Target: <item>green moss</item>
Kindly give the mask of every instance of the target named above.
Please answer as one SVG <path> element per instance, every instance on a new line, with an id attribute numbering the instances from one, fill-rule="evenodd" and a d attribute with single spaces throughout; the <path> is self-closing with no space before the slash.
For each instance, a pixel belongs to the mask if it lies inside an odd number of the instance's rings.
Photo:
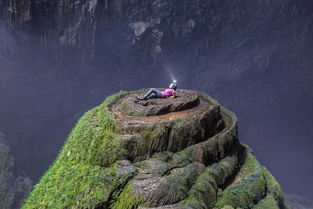
<path id="1" fill-rule="evenodd" d="M 173 154 L 173 153 L 168 151 L 164 151 L 162 152 L 158 152 L 153 154 L 152 157 L 156 159 L 158 159 L 162 161 L 167 162 L 172 158 Z"/>
<path id="2" fill-rule="evenodd" d="M 275 200 L 276 202 L 277 200 L 278 204 L 282 206 L 284 201 L 283 198 L 284 195 L 282 190 L 278 182 L 271 174 L 267 169 L 268 168 L 263 167 L 263 174 L 265 178 L 267 183 L 267 187 L 268 193 L 270 193 Z"/>
<path id="3" fill-rule="evenodd" d="M 134 209 L 144 202 L 144 200 L 139 196 L 134 196 L 136 195 L 132 192 L 132 188 L 131 183 L 128 183 L 128 184 L 118 198 L 113 205 L 112 209 Z"/>
<path id="4" fill-rule="evenodd" d="M 261 176 L 255 175 L 256 176 L 252 176 L 249 178 L 244 180 L 239 184 L 234 187 L 228 189 L 228 187 L 223 193 L 222 199 L 221 197 L 216 204 L 216 206 L 232 205 L 238 207 L 247 208 L 251 208 L 249 207 L 253 206 L 253 202 L 263 197 L 265 193 L 265 181 L 261 174 Z"/>
<path id="5" fill-rule="evenodd" d="M 208 209 L 207 205 L 201 201 L 200 201 L 193 197 L 189 196 L 189 197 L 179 203 L 179 204 L 190 207 L 190 208 L 199 209 Z"/>
<path id="6" fill-rule="evenodd" d="M 210 166 L 199 176 L 189 191 L 188 196 L 189 197 L 184 200 L 180 203 L 186 205 L 192 208 L 202 209 L 212 208 L 216 202 L 218 193 L 218 186 L 223 185 L 228 177 L 232 174 L 237 164 L 237 157 L 233 156 L 234 157 L 226 157 L 221 161 Z"/>
<path id="7" fill-rule="evenodd" d="M 217 208 L 214 207 L 213 209 L 240 209 L 241 208 L 233 208 L 233 207 L 229 205 L 227 205 L 223 206 L 222 208 L 221 207 Z"/>
<path id="8" fill-rule="evenodd" d="M 248 151 L 244 163 L 240 169 L 239 174 L 238 172 L 239 178 L 237 179 L 240 179 L 254 172 L 259 168 L 260 168 L 260 164 L 259 163 L 255 158 L 253 154 L 249 152 Z"/>
<path id="9" fill-rule="evenodd" d="M 153 135 L 154 134 L 150 131 L 147 131 L 145 130 L 141 132 L 141 135 L 147 140 L 151 139 Z"/>
<path id="10" fill-rule="evenodd" d="M 67 139 L 66 142 L 56 160 L 48 170 L 42 177 L 39 182 L 26 200 L 23 209 L 40 208 L 94 208 L 103 203 L 108 196 L 120 183 L 114 172 L 114 166 L 110 169 L 103 169 L 102 166 L 109 166 L 115 161 L 119 154 L 124 152 L 120 147 L 118 142 L 116 133 L 117 127 L 107 109 L 109 104 L 124 94 L 123 91 L 108 98 L 100 105 L 87 112 L 78 122 Z"/>
<path id="11" fill-rule="evenodd" d="M 171 160 L 170 158 L 169 162 L 173 167 L 183 167 L 187 165 L 192 162 L 194 162 L 194 160 L 192 160 L 188 151 L 189 150 L 185 149 L 179 152 L 173 154 Z"/>
<path id="12" fill-rule="evenodd" d="M 254 209 L 280 209 L 280 208 L 275 200 L 271 194 L 268 194 L 265 198 L 260 201 L 257 205 L 252 208 Z"/>
<path id="13" fill-rule="evenodd" d="M 207 169 L 207 171 L 206 171 L 200 175 L 195 183 L 190 190 L 187 198 L 181 202 L 183 204 L 193 208 L 201 208 L 206 209 L 214 204 L 216 200 L 216 193 L 217 185 L 215 182 L 214 178 L 211 173 L 211 169 Z"/>
<path id="14" fill-rule="evenodd" d="M 68 138 L 57 159 L 63 162 L 67 161 L 79 163 L 85 163 L 91 165 L 102 165 L 107 166 L 113 163 L 118 154 L 124 152 L 120 148 L 118 142 L 116 139 L 117 135 L 115 132 L 118 127 L 116 125 L 111 115 L 108 113 L 107 106 L 122 95 L 123 95 L 123 91 L 119 93 L 109 97 L 100 105 L 87 112 L 77 123 L 75 127 L 72 131 Z"/>
<path id="15" fill-rule="evenodd" d="M 254 202 L 260 200 L 266 193 L 266 180 L 263 175 L 262 168 L 258 162 L 251 153 L 247 153 L 245 161 L 235 179 L 233 183 L 229 185 L 226 189 L 223 190 L 222 197 L 217 201 L 216 206 L 221 207 L 225 205 L 232 205 L 233 207 L 250 208 L 254 205 Z"/>
<path id="16" fill-rule="evenodd" d="M 145 130 L 141 132 L 141 136 L 145 139 L 143 143 L 144 144 L 140 144 L 140 148 L 139 148 L 143 154 L 148 155 L 146 154 L 151 154 L 151 150 L 153 149 L 153 144 L 157 137 L 157 133 L 154 132 L 156 131 L 145 131 Z"/>
<path id="17" fill-rule="evenodd" d="M 111 188 L 110 183 L 113 177 L 106 174 L 100 167 L 76 164 L 70 165 L 69 164 L 65 166 L 58 165 L 53 166 L 39 182 L 27 200 L 23 208 L 95 208 L 103 199 L 103 197 L 108 196 Z"/>

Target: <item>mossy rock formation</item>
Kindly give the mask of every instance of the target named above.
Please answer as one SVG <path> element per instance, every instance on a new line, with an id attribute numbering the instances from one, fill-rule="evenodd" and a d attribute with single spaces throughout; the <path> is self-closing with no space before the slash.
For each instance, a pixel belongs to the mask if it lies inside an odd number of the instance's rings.
<path id="1" fill-rule="evenodd" d="M 252 209 L 264 208 L 283 209 L 288 207 L 284 204 L 283 193 L 278 183 L 265 167 L 261 166 L 248 146 L 240 143 L 238 139 L 237 126 L 237 118 L 232 112 L 220 106 L 217 101 L 202 92 L 187 90 L 179 90 L 177 98 L 165 99 L 154 99 L 146 101 L 138 101 L 135 96 L 144 92 L 143 90 L 129 92 L 120 92 L 107 98 L 102 104 L 89 111 L 80 119 L 68 138 L 58 157 L 33 190 L 24 204 L 23 209 L 40 208 L 93 208 L 134 209 L 138 208 L 179 209 Z"/>

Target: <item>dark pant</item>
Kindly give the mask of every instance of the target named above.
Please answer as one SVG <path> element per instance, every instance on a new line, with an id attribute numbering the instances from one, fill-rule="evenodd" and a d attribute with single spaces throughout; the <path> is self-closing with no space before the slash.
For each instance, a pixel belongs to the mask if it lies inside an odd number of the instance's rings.
<path id="1" fill-rule="evenodd" d="M 162 92 L 154 88 L 150 88 L 152 89 L 149 89 L 148 93 L 147 91 L 146 93 L 143 97 L 146 99 L 158 98 L 162 98 L 163 96 L 162 97 Z"/>

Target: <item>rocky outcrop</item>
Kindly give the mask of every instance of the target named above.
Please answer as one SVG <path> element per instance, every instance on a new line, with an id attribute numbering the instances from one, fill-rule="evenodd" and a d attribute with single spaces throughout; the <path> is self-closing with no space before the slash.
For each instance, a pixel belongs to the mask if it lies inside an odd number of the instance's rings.
<path id="1" fill-rule="evenodd" d="M 4 140 L 4 135 L 0 132 L 0 209 L 13 209 L 20 208 L 25 197 L 30 191 L 32 187 L 32 181 L 27 177 L 25 175 L 22 171 L 18 169 L 15 163 L 14 159 L 10 153 L 9 147 L 6 144 Z"/>
<path id="2" fill-rule="evenodd" d="M 178 0 L 174 1 L 134 0 L 127 1 L 115 0 L 65 0 L 1 0 L 0 5 L 1 21 L 7 23 L 12 28 L 20 29 L 12 38 L 20 37 L 14 47 L 8 44 L 10 40 L 4 39 L 5 48 L 11 48 L 15 53 L 29 50 L 33 53 L 26 53 L 32 61 L 21 64 L 21 69 L 16 69 L 16 85 L 10 78 L 0 82 L 3 86 L 2 90 L 13 96 L 3 100 L 7 106 L 16 103 L 16 98 L 24 98 L 16 95 L 27 95 L 17 87 L 22 81 L 29 80 L 21 89 L 27 89 L 32 83 L 35 87 L 51 94 L 39 94 L 28 91 L 34 99 L 29 105 L 23 105 L 23 112 L 28 110 L 30 115 L 34 114 L 33 103 L 43 106 L 57 106 L 52 101 L 41 99 L 46 102 L 38 103 L 37 98 L 54 98 L 58 92 L 71 88 L 66 95 L 60 96 L 68 100 L 55 100 L 61 108 L 51 114 L 63 118 L 65 113 L 70 115 L 85 109 L 89 101 L 94 101 L 95 95 L 101 95 L 106 87 L 107 93 L 112 91 L 111 81 L 115 88 L 137 88 L 144 85 L 159 85 L 167 76 L 166 68 L 172 68 L 173 73 L 181 77 L 181 82 L 194 88 L 211 90 L 229 105 L 234 104 L 238 112 L 250 116 L 258 113 L 257 117 L 266 118 L 261 124 L 268 119 L 260 109 L 266 109 L 269 117 L 273 115 L 268 107 L 276 106 L 275 112 L 290 112 L 289 108 L 282 109 L 287 104 L 297 104 L 302 109 L 311 105 L 303 105 L 299 98 L 305 98 L 310 89 L 310 76 L 311 69 L 310 65 L 312 44 L 312 0 L 229 1 L 211 0 L 192 1 Z M 82 79 L 77 76 L 80 72 L 78 67 L 57 69 L 53 59 L 50 73 L 48 64 L 53 57 L 70 62 L 67 55 L 75 55 L 74 49 L 80 50 L 84 57 L 95 57 L 97 72 L 91 71 Z M 38 125 L 24 126 L 36 137 L 31 137 L 39 148 L 43 147 L 41 139 L 46 137 L 38 134 L 37 127 L 45 131 L 45 125 L 34 118 Z M 33 54 L 34 50 L 27 37 L 49 47 L 47 60 Z M 35 77 L 31 74 L 40 60 L 43 64 L 36 68 L 43 75 L 33 80 L 24 76 Z M 83 97 L 72 94 L 84 82 Z M 19 118 L 21 110 L 6 114 L 10 118 Z M 50 88 L 46 88 L 47 80 L 52 77 L 56 77 L 57 82 L 49 84 Z M 75 63 L 86 72 L 86 68 L 80 63 L 82 59 L 74 59 Z M 5 74 L 15 73 L 10 67 L 2 67 Z M 256 113 L 245 110 L 252 101 Z M 60 141 L 64 137 L 50 133 L 49 136 Z M 38 158 L 39 154 L 34 153 L 25 162 Z M 43 164 L 34 175 L 36 176 L 48 165 Z M 10 127 L 17 130 L 16 121 L 12 121 Z M 24 137 L 22 132 L 18 137 L 14 137 L 18 141 Z M 42 162 L 50 162 L 51 158 L 45 157 Z M 11 63 L 19 63 L 21 59 L 13 59 Z M 153 65 L 155 60 L 161 61 L 159 66 Z M 84 100 L 74 103 L 79 96 Z M 95 85 L 87 85 L 85 77 L 89 82 Z M 50 151 L 49 156 L 55 156 L 54 152 Z M 286 98 L 278 95 L 292 95 Z M 43 116 L 42 122 L 46 120 L 45 112 Z M 227 81 L 229 88 L 224 88 Z M 301 73 L 294 69 L 302 69 Z M 266 92 L 273 92 L 272 96 Z M 29 171 L 31 166 L 27 164 Z M 61 132 L 50 130 L 55 133 Z M 255 99 L 255 94 L 259 100 Z"/>
<path id="3" fill-rule="evenodd" d="M 265 167 L 261 166 L 248 146 L 239 142 L 237 130 L 237 118 L 233 113 L 223 107 L 215 100 L 202 92 L 186 90 L 179 90 L 177 98 L 165 99 L 153 99 L 145 101 L 139 101 L 135 99 L 137 94 L 144 93 L 142 91 L 121 92 L 106 99 L 104 103 L 86 113 L 79 121 L 67 140 L 57 159 L 33 190 L 23 207 L 24 209 L 37 208 L 105 208 L 123 209 L 148 208 L 206 209 L 213 208 L 253 209 L 264 208 L 282 209 L 286 208 L 281 188 L 278 183 Z M 144 114 L 136 114 L 144 109 Z M 168 111 L 158 111 L 164 108 Z M 145 114 L 154 112 L 159 114 Z"/>

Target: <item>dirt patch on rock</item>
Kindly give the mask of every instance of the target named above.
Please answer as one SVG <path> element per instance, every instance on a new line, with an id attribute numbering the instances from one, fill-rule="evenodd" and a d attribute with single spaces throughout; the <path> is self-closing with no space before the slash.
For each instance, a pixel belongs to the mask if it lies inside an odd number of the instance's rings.
<path id="1" fill-rule="evenodd" d="M 144 92 L 143 90 L 134 92 L 123 97 L 113 105 L 109 108 L 117 120 L 122 121 L 130 121 L 138 123 L 154 123 L 170 121 L 179 119 L 183 119 L 195 116 L 202 113 L 206 110 L 210 108 L 210 106 L 219 105 L 214 101 L 203 100 L 202 92 L 187 90 L 177 90 L 177 97 L 172 98 L 153 99 L 140 101 L 135 96 Z M 140 111 L 144 111 L 146 113 L 140 113 Z"/>

